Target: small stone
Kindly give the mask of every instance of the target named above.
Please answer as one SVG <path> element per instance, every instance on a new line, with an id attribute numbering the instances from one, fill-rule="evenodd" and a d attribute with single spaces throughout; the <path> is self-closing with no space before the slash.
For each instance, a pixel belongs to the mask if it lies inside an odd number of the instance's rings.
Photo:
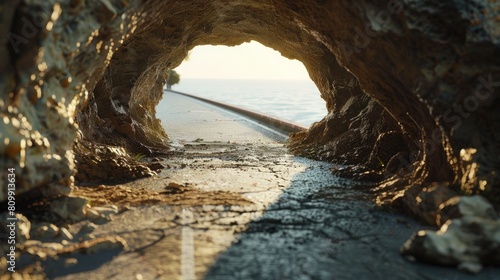
<path id="1" fill-rule="evenodd" d="M 409 188 L 399 200 L 403 203 L 403 206 L 414 215 L 418 217 L 424 222 L 432 225 L 436 224 L 437 210 L 442 203 L 457 195 L 449 186 L 435 183 L 427 187 L 416 185 Z"/>
<path id="2" fill-rule="evenodd" d="M 86 199 L 78 197 L 63 197 L 52 201 L 50 209 L 53 213 L 57 214 L 62 220 L 70 220 L 74 222 L 80 221 L 85 218 L 85 214 L 83 210 L 88 201 Z"/>
<path id="3" fill-rule="evenodd" d="M 479 217 L 469 216 L 465 216 L 458 219 L 448 220 L 437 232 L 429 231 L 420 231 L 413 235 L 401 248 L 401 255 L 413 258 L 418 261 L 449 266 L 453 265 L 472 273 L 477 273 L 482 269 L 482 264 L 500 266 L 500 255 L 498 251 L 500 247 L 500 220 L 487 219 Z"/>
<path id="4" fill-rule="evenodd" d="M 42 242 L 38 240 L 29 239 L 31 240 L 27 240 L 23 245 L 26 247 L 36 246 L 40 246 L 41 243 L 42 245 Z"/>
<path id="5" fill-rule="evenodd" d="M 467 262 L 463 262 L 465 263 L 461 263 L 458 265 L 458 269 L 469 273 L 476 274 L 480 272 L 482 270 L 483 266 L 479 263 Z"/>
<path id="6" fill-rule="evenodd" d="M 105 217 L 108 217 L 112 215 L 113 214 L 117 214 L 118 212 L 118 207 L 114 205 L 109 205 L 111 206 L 104 206 L 96 207 L 92 207 L 92 211 L 93 210 L 97 212 L 101 215 Z"/>
<path id="7" fill-rule="evenodd" d="M 165 166 L 160 163 L 156 162 L 157 163 L 152 163 L 148 165 L 149 168 L 154 171 L 158 172 L 162 170 L 163 169 L 165 169 Z"/>
<path id="8" fill-rule="evenodd" d="M 59 232 L 59 236 L 65 240 L 71 241 L 72 239 L 73 241 L 73 236 L 69 231 L 69 230 L 63 227 L 61 227 Z"/>
<path id="9" fill-rule="evenodd" d="M 86 253 L 89 254 L 95 254 L 100 252 L 104 250 L 117 250 L 115 249 L 121 250 L 125 249 L 127 246 L 127 244 L 125 240 L 119 237 L 115 237 L 111 238 L 109 237 L 105 237 L 107 238 L 96 239 L 90 240 L 92 241 L 87 241 L 83 242 L 84 245 L 81 251 Z"/>
<path id="10" fill-rule="evenodd" d="M 69 258 L 64 261 L 64 266 L 67 267 L 71 267 L 78 264 L 78 260 L 75 258 Z"/>
<path id="11" fill-rule="evenodd" d="M 100 214 L 100 213 L 92 209 L 87 209 L 86 212 L 86 218 L 93 221 L 105 218 Z"/>
<path id="12" fill-rule="evenodd" d="M 53 251 L 54 252 L 58 252 L 63 250 L 64 246 L 62 243 L 48 242 L 43 242 L 38 244 L 38 247 L 41 248 Z"/>
<path id="13" fill-rule="evenodd" d="M 95 224 L 90 222 L 85 222 L 87 223 L 83 224 L 78 233 L 78 235 L 83 234 L 88 234 L 94 232 L 97 227 Z"/>
<path id="14" fill-rule="evenodd" d="M 436 219 L 436 223 L 441 226 L 451 219 L 460 218 L 464 216 L 469 216 L 480 217 L 490 219 L 498 219 L 498 215 L 497 215 L 493 206 L 483 197 L 478 195 L 472 196 L 457 196 L 450 199 L 441 204 L 439 207 Z"/>
<path id="15" fill-rule="evenodd" d="M 40 223 L 33 226 L 31 231 L 30 233 L 32 238 L 37 239 L 56 238 L 59 233 L 59 229 L 56 225 L 49 223 L 43 222 L 45 223 Z"/>
<path id="16" fill-rule="evenodd" d="M 79 240 L 80 241 L 85 241 L 92 240 L 96 238 L 95 235 L 88 233 L 90 234 L 85 234 L 80 237 Z"/>

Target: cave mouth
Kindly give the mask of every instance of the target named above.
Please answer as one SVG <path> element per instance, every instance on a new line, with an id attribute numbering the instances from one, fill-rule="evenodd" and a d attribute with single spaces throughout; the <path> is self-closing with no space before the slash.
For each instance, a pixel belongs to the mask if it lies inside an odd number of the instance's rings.
<path id="1" fill-rule="evenodd" d="M 171 61 L 173 54 L 171 49 L 151 49 L 148 43 L 147 52 L 157 52 L 158 61 L 148 59 L 148 63 L 142 66 L 142 56 L 131 59 L 130 55 L 145 47 L 142 38 L 133 40 L 114 55 L 104 73 L 96 84 L 93 93 L 94 100 L 80 114 L 82 137 L 77 145 L 89 142 L 122 147 L 127 153 L 152 155 L 168 151 L 168 131 L 163 131 L 161 123 L 157 118 L 158 104 L 163 96 L 163 91 L 158 92 L 158 88 L 164 89 L 164 68 L 182 67 L 182 63 L 197 46 L 212 45 L 230 47 L 236 47 L 249 41 L 254 41 L 269 49 L 281 53 L 280 57 L 296 60 L 303 66 L 319 91 L 327 110 L 321 120 L 313 124 L 309 130 L 293 134 L 288 144 L 291 151 L 299 155 L 349 166 L 345 169 L 335 171 L 340 174 L 378 183 L 391 178 L 401 176 L 398 172 L 401 167 L 401 154 L 406 155 L 409 147 L 398 122 L 377 102 L 364 92 L 355 76 L 338 63 L 336 56 L 319 43 L 310 34 L 311 45 L 297 45 L 291 40 L 262 40 L 263 33 L 250 36 L 246 31 L 229 36 L 226 34 L 220 37 L 202 36 L 198 42 L 179 53 L 175 64 Z M 123 88 L 121 77 L 123 70 L 114 67 L 114 62 L 122 68 L 125 60 L 131 60 L 134 67 L 140 66 L 144 68 L 143 72 L 138 71 L 134 77 L 127 73 L 128 87 Z M 152 90 L 153 95 L 145 96 L 145 88 Z M 155 39 L 163 42 L 166 38 L 158 37 L 155 31 Z M 88 119 L 104 125 L 88 124 Z M 152 34 L 142 36 L 152 41 Z M 129 90 L 127 95 L 122 93 L 124 89 Z M 389 197 L 400 190 L 394 190 Z M 160 58 L 168 58 L 164 62 Z M 77 156 L 83 154 L 77 151 Z M 92 135 L 92 140 L 87 138 Z"/>
<path id="2" fill-rule="evenodd" d="M 314 122 L 319 121 L 327 115 L 326 105 L 316 85 L 311 80 L 307 71 L 301 62 L 283 57 L 279 52 L 266 47 L 254 41 L 233 47 L 223 46 L 197 46 L 190 51 L 188 57 L 175 70 L 180 76 L 180 82 L 172 86 L 173 90 L 182 92 L 241 107 L 272 116 L 308 127 Z M 157 113 L 161 114 L 163 101 L 158 104 Z"/>

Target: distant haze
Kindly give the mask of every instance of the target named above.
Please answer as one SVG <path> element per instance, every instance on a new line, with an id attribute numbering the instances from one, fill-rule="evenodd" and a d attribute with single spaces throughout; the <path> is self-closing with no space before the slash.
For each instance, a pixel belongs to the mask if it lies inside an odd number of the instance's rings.
<path id="1" fill-rule="evenodd" d="M 194 48 L 190 53 L 189 58 L 180 65 L 176 70 L 181 76 L 181 82 L 183 78 L 210 79 L 266 79 L 309 80 L 309 76 L 305 68 L 301 62 L 296 60 L 290 60 L 282 56 L 279 52 L 264 46 L 257 42 L 253 41 L 236 47 L 218 46 L 199 46 Z"/>

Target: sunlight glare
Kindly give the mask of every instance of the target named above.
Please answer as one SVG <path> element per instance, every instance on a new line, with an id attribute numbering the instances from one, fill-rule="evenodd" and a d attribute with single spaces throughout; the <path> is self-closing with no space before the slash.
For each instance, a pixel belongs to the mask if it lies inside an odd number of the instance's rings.
<path id="1" fill-rule="evenodd" d="M 175 70 L 180 74 L 182 78 L 195 79 L 246 79 L 301 80 L 309 80 L 309 76 L 303 64 L 297 60 L 291 60 L 284 57 L 278 52 L 254 41 L 234 47 L 205 45 L 207 46 L 197 46 L 190 52 L 189 57 Z"/>

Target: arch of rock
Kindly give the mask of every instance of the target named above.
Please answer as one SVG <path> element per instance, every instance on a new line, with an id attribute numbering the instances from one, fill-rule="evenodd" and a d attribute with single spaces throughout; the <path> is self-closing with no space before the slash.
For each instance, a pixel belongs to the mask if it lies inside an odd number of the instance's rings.
<path id="1" fill-rule="evenodd" d="M 346 171 L 353 176 L 359 175 L 379 182 L 379 189 L 386 190 L 389 198 L 415 184 L 425 186 L 438 182 L 460 187 L 464 191 L 495 192 L 498 187 L 500 128 L 498 96 L 500 81 L 500 42 L 499 5 L 487 0 L 434 2 L 402 0 L 373 1 L 203 0 L 177 1 L 129 0 L 72 1 L 8 0 L 1 6 L 0 31 L 2 36 L 0 93 L 2 181 L 6 182 L 6 168 L 16 167 L 18 195 L 52 197 L 68 193 L 75 177 L 82 180 L 105 179 L 111 174 L 132 177 L 150 174 L 149 167 L 134 163 L 126 154 L 163 152 L 168 149 L 167 134 L 155 117 L 155 107 L 163 95 L 163 70 L 180 64 L 193 47 L 206 44 L 237 45 L 252 39 L 281 52 L 283 56 L 301 61 L 320 90 L 328 108 L 328 115 L 305 132 L 293 136 L 289 147 L 297 153 L 321 159 L 354 165 Z M 8 187 L 2 182 L 0 201 L 5 201 Z"/>

